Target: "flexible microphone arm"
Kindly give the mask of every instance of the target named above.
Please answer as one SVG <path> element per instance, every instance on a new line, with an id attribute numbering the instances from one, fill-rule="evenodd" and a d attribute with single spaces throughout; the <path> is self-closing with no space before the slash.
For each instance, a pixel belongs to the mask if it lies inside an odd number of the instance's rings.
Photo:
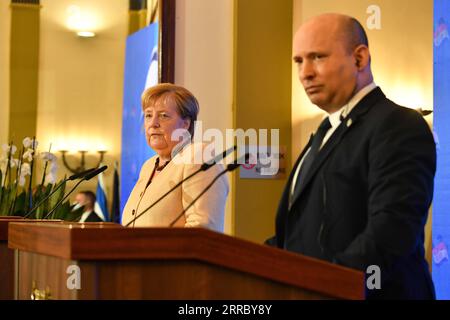
<path id="1" fill-rule="evenodd" d="M 217 156 L 206 163 L 203 163 L 199 169 L 180 181 L 154 202 L 148 207 L 137 215 L 129 222 L 124 226 L 127 227 L 134 223 L 137 219 L 147 212 L 166 197 L 168 195 L 180 186 L 185 182 L 202 171 L 206 171 L 233 151 L 236 150 L 237 146 L 233 146 Z"/>
<path id="2" fill-rule="evenodd" d="M 192 207 L 203 194 L 207 192 L 220 177 L 229 171 L 231 172 L 232 171 L 239 167 L 241 165 L 238 163 L 234 163 L 232 164 L 228 164 L 226 169 L 219 173 L 208 185 L 188 206 L 169 224 L 169 227 L 173 227 L 174 224 L 185 214 L 188 209 Z"/>
<path id="3" fill-rule="evenodd" d="M 67 198 L 77 187 L 80 184 L 84 181 L 88 181 L 89 180 L 100 173 L 106 170 L 107 166 L 106 165 L 94 170 L 88 170 L 89 172 L 79 181 L 77 183 L 60 201 L 58 201 L 51 211 L 44 216 L 43 219 L 47 219 Z"/>
<path id="4" fill-rule="evenodd" d="M 71 180 L 75 180 L 86 176 L 88 174 L 96 170 L 96 168 L 92 168 L 73 175 L 65 179 L 56 186 L 52 192 L 51 192 L 34 206 L 23 218 L 27 218 L 43 203 L 58 190 L 62 187 L 64 183 Z"/>

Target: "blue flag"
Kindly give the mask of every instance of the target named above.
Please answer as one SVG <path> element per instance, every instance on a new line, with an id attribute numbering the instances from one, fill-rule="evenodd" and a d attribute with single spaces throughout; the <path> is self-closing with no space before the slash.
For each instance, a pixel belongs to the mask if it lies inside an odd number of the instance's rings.
<path id="1" fill-rule="evenodd" d="M 98 183 L 96 193 L 96 201 L 94 210 L 103 221 L 110 221 L 109 216 L 107 205 L 106 188 L 105 190 L 103 179 L 103 172 L 99 174 L 98 179 Z"/>

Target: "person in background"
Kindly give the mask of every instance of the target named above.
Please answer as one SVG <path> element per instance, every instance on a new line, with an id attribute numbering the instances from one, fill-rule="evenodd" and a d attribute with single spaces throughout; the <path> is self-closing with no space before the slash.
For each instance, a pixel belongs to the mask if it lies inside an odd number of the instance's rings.
<path id="1" fill-rule="evenodd" d="M 82 191 L 78 193 L 77 193 L 75 197 L 75 201 L 77 204 L 77 208 L 78 206 L 82 206 L 84 207 L 84 211 L 81 217 L 80 218 L 79 222 L 100 222 L 104 221 L 98 216 L 94 209 L 96 198 L 95 194 L 91 191 Z"/>

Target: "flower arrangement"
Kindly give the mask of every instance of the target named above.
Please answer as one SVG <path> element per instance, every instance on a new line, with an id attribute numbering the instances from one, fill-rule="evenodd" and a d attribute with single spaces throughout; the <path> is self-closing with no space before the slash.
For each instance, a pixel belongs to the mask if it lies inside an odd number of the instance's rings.
<path id="1" fill-rule="evenodd" d="M 63 199 L 65 190 L 65 179 L 56 184 L 56 178 L 58 169 L 56 156 L 51 153 L 51 146 L 48 152 L 37 152 L 38 142 L 35 138 L 26 137 L 22 143 L 22 147 L 17 158 L 15 156 L 17 152 L 17 148 L 13 143 L 2 145 L 0 152 L 0 216 L 20 216 L 35 219 L 56 219 L 72 221 L 77 221 L 83 213 L 83 207 L 74 209 L 68 201 L 64 202 L 55 210 L 50 215 L 46 214 L 58 205 L 56 204 Z M 44 167 L 42 177 L 39 184 L 35 184 L 33 177 L 33 172 L 37 164 L 43 163 Z"/>

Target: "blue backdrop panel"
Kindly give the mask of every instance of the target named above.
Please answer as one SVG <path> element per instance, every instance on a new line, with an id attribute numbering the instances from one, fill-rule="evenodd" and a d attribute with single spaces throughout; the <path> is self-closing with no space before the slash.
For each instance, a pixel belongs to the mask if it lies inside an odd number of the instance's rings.
<path id="1" fill-rule="evenodd" d="M 450 265 L 448 249 L 450 242 L 450 40 L 449 36 L 450 16 L 450 1 L 446 0 L 434 0 L 434 129 L 437 140 L 437 171 L 435 181 L 435 193 L 433 203 L 433 224 L 432 239 L 433 247 L 432 256 L 433 260 L 432 271 L 438 299 L 450 299 Z"/>
<path id="2" fill-rule="evenodd" d="M 129 36 L 126 45 L 126 54 L 124 84 L 122 139 L 121 172 L 121 212 L 122 212 L 129 195 L 139 176 L 140 169 L 145 161 L 155 154 L 146 143 L 144 131 L 144 119 L 141 107 L 141 95 L 144 89 L 157 83 L 158 75 L 158 24 L 155 23 Z"/>

